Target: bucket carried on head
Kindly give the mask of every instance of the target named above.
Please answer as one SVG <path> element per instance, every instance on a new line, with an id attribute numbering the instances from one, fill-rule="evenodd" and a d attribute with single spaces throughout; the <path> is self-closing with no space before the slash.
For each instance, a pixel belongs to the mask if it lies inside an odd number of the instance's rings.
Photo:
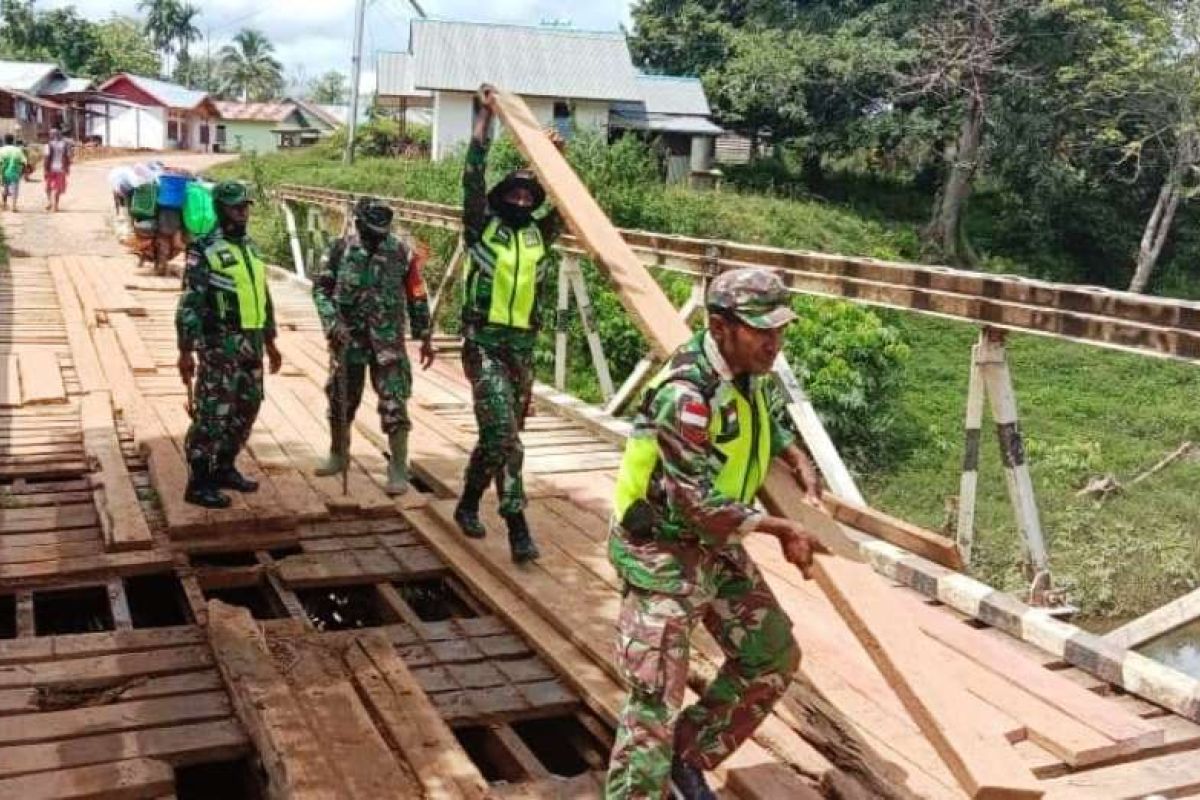
<path id="1" fill-rule="evenodd" d="M 185 203 L 187 186 L 191 179 L 187 176 L 164 173 L 158 179 L 157 201 L 159 206 L 167 208 L 181 209 Z"/>

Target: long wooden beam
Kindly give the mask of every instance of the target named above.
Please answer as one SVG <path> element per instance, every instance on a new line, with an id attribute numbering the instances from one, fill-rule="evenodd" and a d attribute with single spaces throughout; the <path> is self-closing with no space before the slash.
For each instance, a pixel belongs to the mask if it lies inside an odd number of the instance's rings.
<path id="1" fill-rule="evenodd" d="M 666 354 L 673 352 L 690 337 L 690 328 L 678 317 L 665 294 L 607 218 L 519 97 L 500 91 L 496 104 L 498 113 L 535 170 L 574 233 L 591 248 L 594 257 L 607 274 L 644 335 L 656 351 Z M 1005 741 L 978 735 L 970 736 L 940 736 L 930 739 L 966 791 L 973 797 L 1039 797 L 1032 774 L 1022 767 Z M 890 680 L 910 667 L 914 659 L 899 646 L 920 641 L 921 632 L 912 621 L 896 615 L 878 617 L 878 605 L 870 607 L 870 614 L 854 608 L 852 599 L 835 605 Z M 892 682 L 925 733 L 944 730 L 955 725 L 953 703 L 946 702 L 945 677 L 924 669 Z M 881 579 L 864 566 L 850 573 L 851 563 L 832 559 L 815 564 L 823 588 L 834 597 L 849 598 L 874 586 L 882 587 Z M 794 502 L 802 493 L 795 481 L 780 482 L 779 476 L 788 470 L 779 461 L 771 468 L 777 482 L 764 491 L 764 501 L 774 494 L 784 495 L 784 502 Z M 998 773 L 997 764 L 1003 764 L 1008 774 Z"/>
<path id="2" fill-rule="evenodd" d="M 1121 648 L 1134 648 L 1200 619 L 1200 589 L 1196 589 L 1111 631 L 1103 637 L 1107 641 Z"/>
<path id="3" fill-rule="evenodd" d="M 1062 339 L 1136 353 L 1200 362 L 1200 304 L 1106 289 L 959 270 L 945 267 L 892 262 L 621 229 L 617 234 L 640 259 L 651 267 L 696 276 L 708 274 L 714 264 L 722 270 L 754 265 L 779 270 L 792 292 L 835 298 Z M 396 214 L 408 224 L 458 230 L 461 226 L 461 214 L 454 206 L 387 197 Z M 350 192 L 285 184 L 276 191 L 278 199 L 341 209 L 356 196 Z M 561 250 L 578 253 L 590 250 L 589 243 L 569 234 L 560 241 Z"/>

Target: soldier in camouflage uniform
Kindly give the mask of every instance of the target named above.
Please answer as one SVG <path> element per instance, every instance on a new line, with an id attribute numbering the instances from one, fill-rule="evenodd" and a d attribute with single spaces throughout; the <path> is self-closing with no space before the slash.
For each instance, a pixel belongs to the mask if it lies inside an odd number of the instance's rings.
<path id="1" fill-rule="evenodd" d="M 200 361 L 191 410 L 193 420 L 184 442 L 190 477 L 185 494 L 187 502 L 213 508 L 226 508 L 232 501 L 219 489 L 228 488 L 243 492 L 255 492 L 258 483 L 243 476 L 235 466 L 236 455 L 246 443 L 263 398 L 263 355 L 267 354 L 272 374 L 278 371 L 282 359 L 274 343 L 276 329 L 265 264 L 257 248 L 246 234 L 250 202 L 245 185 L 226 181 L 213 188 L 213 199 L 219 225 L 212 233 L 193 242 L 188 248 L 183 290 L 176 312 L 178 366 L 182 379 L 190 387 Z"/>
<path id="2" fill-rule="evenodd" d="M 710 325 L 675 353 L 644 394 L 618 477 L 608 555 L 626 585 L 618 625 L 618 662 L 632 689 L 620 718 L 606 788 L 607 799 L 664 798 L 670 784 L 679 798 L 714 798 L 702 773 L 717 766 L 751 735 L 784 691 L 801 658 L 789 621 L 741 542 L 754 531 L 778 537 L 786 557 L 807 575 L 816 543 L 799 523 L 763 514 L 752 504 L 774 457 L 784 458 L 812 503 L 819 503 L 820 482 L 811 460 L 797 445 L 785 419 L 779 391 L 769 374 L 782 343 L 783 328 L 795 318 L 780 279 L 767 270 L 747 269 L 725 273 L 714 280 L 707 301 Z M 701 621 L 722 648 L 727 660 L 697 704 L 681 711 L 687 679 L 690 631 Z"/>
<path id="3" fill-rule="evenodd" d="M 487 533 L 478 516 L 479 502 L 489 483 L 495 481 L 500 500 L 500 512 L 506 523 L 512 557 L 518 563 L 536 559 L 539 554 L 524 517 L 525 498 L 522 478 L 523 450 L 519 435 L 531 397 L 533 358 L 541 309 L 551 306 L 548 299 L 551 247 L 561 230 L 561 220 L 556 211 L 535 215 L 545 200 L 545 192 L 532 172 L 523 169 L 509 174 L 488 193 L 485 178 L 493 100 L 491 87 L 485 86 L 480 92 L 479 111 L 464 170 L 464 242 L 469 260 L 462 313 L 464 344 L 462 355 L 464 370 L 471 383 L 479 437 L 466 469 L 462 494 L 454 516 L 465 536 L 482 539 Z M 561 139 L 551 137 L 561 149 Z"/>
<path id="4" fill-rule="evenodd" d="M 427 369 L 434 361 L 428 297 L 421 273 L 421 259 L 390 231 L 394 213 L 388 206 L 373 198 L 361 198 L 354 209 L 356 233 L 331 243 L 313 280 L 313 298 L 329 344 L 331 362 L 326 391 L 331 431 L 331 450 L 328 458 L 314 470 L 317 475 L 337 475 L 346 465 L 353 419 L 363 393 L 367 366 L 376 392 L 382 427 L 389 438 L 390 457 L 386 492 L 401 495 L 408 487 L 407 459 L 410 424 L 406 402 L 411 395 L 412 375 L 404 338 L 406 310 L 413 338 L 421 341 L 421 365 Z M 343 407 L 342 386 L 347 394 Z"/>

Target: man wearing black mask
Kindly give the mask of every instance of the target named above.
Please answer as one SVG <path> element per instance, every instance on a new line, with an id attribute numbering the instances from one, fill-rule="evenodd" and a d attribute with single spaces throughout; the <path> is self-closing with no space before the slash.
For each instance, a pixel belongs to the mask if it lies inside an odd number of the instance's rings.
<path id="1" fill-rule="evenodd" d="M 183 290 L 176 312 L 179 373 L 190 389 L 197 372 L 196 353 L 199 357 L 199 371 L 189 409 L 193 420 L 184 442 L 190 473 L 184 500 L 208 508 L 226 508 L 231 502 L 221 488 L 253 493 L 258 484 L 239 473 L 234 460 L 248 439 L 263 398 L 263 357 L 266 353 L 272 374 L 280 369 L 282 358 L 274 343 L 276 330 L 265 262 L 246 232 L 251 201 L 243 184 L 225 181 L 214 188 L 213 198 L 219 226 L 212 233 L 193 242 L 188 248 Z"/>
<path id="2" fill-rule="evenodd" d="M 478 96 L 478 112 L 464 170 L 463 239 L 469 259 L 462 313 L 464 344 L 462 354 L 464 370 L 471 383 L 479 438 L 469 460 L 455 518 L 465 536 L 482 539 L 487 533 L 479 517 L 479 501 L 490 482 L 496 482 L 501 517 L 506 521 L 512 558 L 519 564 L 539 557 L 523 512 L 526 503 L 522 478 L 523 450 L 519 435 L 529 403 L 533 379 L 533 353 L 539 327 L 539 310 L 553 306 L 545 295 L 550 286 L 551 246 L 561 232 L 562 220 L 556 211 L 537 214 L 547 195 L 531 170 L 516 170 L 504 178 L 489 192 L 486 188 L 486 162 L 494 109 L 494 88 L 484 84 Z M 551 134 L 555 144 L 562 148 L 562 140 Z"/>
<path id="3" fill-rule="evenodd" d="M 331 455 L 314 471 L 319 476 L 335 475 L 347 466 L 353 418 L 362 396 L 368 365 L 378 402 L 382 430 L 389 436 L 389 466 L 386 490 L 389 495 L 403 494 L 408 488 L 407 455 L 411 423 L 407 413 L 407 400 L 411 396 L 412 374 L 404 337 L 405 316 L 409 321 L 413 338 L 421 341 L 421 367 L 428 368 L 434 360 L 428 299 L 420 268 L 422 258 L 391 232 L 393 209 L 373 198 L 360 198 L 354 210 L 355 232 L 331 244 L 313 278 L 313 296 L 329 345 L 331 361 L 326 390 L 331 431 Z"/>

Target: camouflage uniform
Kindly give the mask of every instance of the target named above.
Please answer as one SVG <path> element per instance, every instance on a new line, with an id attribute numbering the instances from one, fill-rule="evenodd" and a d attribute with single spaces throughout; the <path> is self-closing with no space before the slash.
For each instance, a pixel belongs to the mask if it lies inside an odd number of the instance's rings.
<path id="1" fill-rule="evenodd" d="M 193 420 L 185 440 L 185 450 L 190 466 L 200 464 L 214 473 L 233 465 L 236 455 L 246 443 L 263 399 L 263 361 L 265 344 L 274 340 L 276 333 L 273 306 L 266 281 L 261 289 L 266 295 L 266 322 L 262 330 L 243 330 L 230 314 L 221 313 L 205 250 L 224 236 L 219 228 L 209 235 L 193 241 L 188 247 L 183 282 L 184 287 L 176 312 L 177 345 L 180 351 L 196 351 L 199 361 L 194 394 Z M 239 240 L 227 239 L 231 246 L 262 260 L 256 246 L 247 235 Z"/>
<path id="2" fill-rule="evenodd" d="M 383 431 L 388 434 L 412 429 L 405 404 L 411 395 L 412 373 L 403 335 L 407 315 L 413 339 L 424 339 L 430 331 L 429 304 L 419 262 L 396 236 L 388 234 L 373 255 L 362 246 L 356 234 L 334 241 L 326 252 L 317 273 L 313 277 L 313 298 L 326 335 L 339 320 L 348 326 L 350 337 L 343 357 L 331 352 L 331 368 L 326 390 L 331 425 L 343 419 L 352 420 L 360 402 L 369 365 Z M 347 410 L 341 408 L 338 369 L 347 368 Z"/>
<path id="3" fill-rule="evenodd" d="M 769 376 L 732 376 L 709 332 L 698 334 L 676 352 L 643 399 L 630 441 L 654 442 L 658 451 L 643 500 L 614 522 L 609 541 L 609 558 L 626 584 L 618 625 L 618 664 L 632 691 L 621 714 L 606 789 L 606 798 L 661 798 L 666 794 L 674 757 L 707 771 L 717 766 L 751 735 L 783 693 L 801 658 L 789 620 L 741 543 L 742 535 L 754 529 L 763 514 L 750 504 L 772 459 L 795 442 L 784 415 L 781 395 Z M 769 458 L 750 461 L 739 498 L 715 486 L 725 462 L 714 444 L 737 436 L 738 417 L 723 400 L 736 390 L 743 398 L 761 397 L 769 419 Z M 690 632 L 701 621 L 727 657 L 719 673 L 696 704 L 682 711 L 688 668 Z M 626 478 L 629 450 L 619 480 Z"/>
<path id="4" fill-rule="evenodd" d="M 544 259 L 537 267 L 537 299 L 531 328 L 512 327 L 488 322 L 486 313 L 469 298 L 464 304 L 462 317 L 464 342 L 462 360 L 465 373 L 471 383 L 479 438 L 470 458 L 464 479 L 467 486 L 481 492 L 494 479 L 500 498 L 501 514 L 513 514 L 524 510 L 525 500 L 522 476 L 523 450 L 519 435 L 530 400 L 533 378 L 533 357 L 538 331 L 538 313 L 552 304 L 546 294 L 552 285 L 548 279 L 549 259 Z M 464 245 L 469 255 L 475 253 L 489 227 L 497 218 L 490 207 L 485 180 L 488 144 L 471 141 L 464 171 Z M 556 211 L 552 211 L 529 223 L 536 226 L 547 251 L 561 232 L 561 219 Z M 477 287 L 485 278 L 477 277 L 467 285 Z M 523 230 L 511 234 L 520 237 Z"/>

